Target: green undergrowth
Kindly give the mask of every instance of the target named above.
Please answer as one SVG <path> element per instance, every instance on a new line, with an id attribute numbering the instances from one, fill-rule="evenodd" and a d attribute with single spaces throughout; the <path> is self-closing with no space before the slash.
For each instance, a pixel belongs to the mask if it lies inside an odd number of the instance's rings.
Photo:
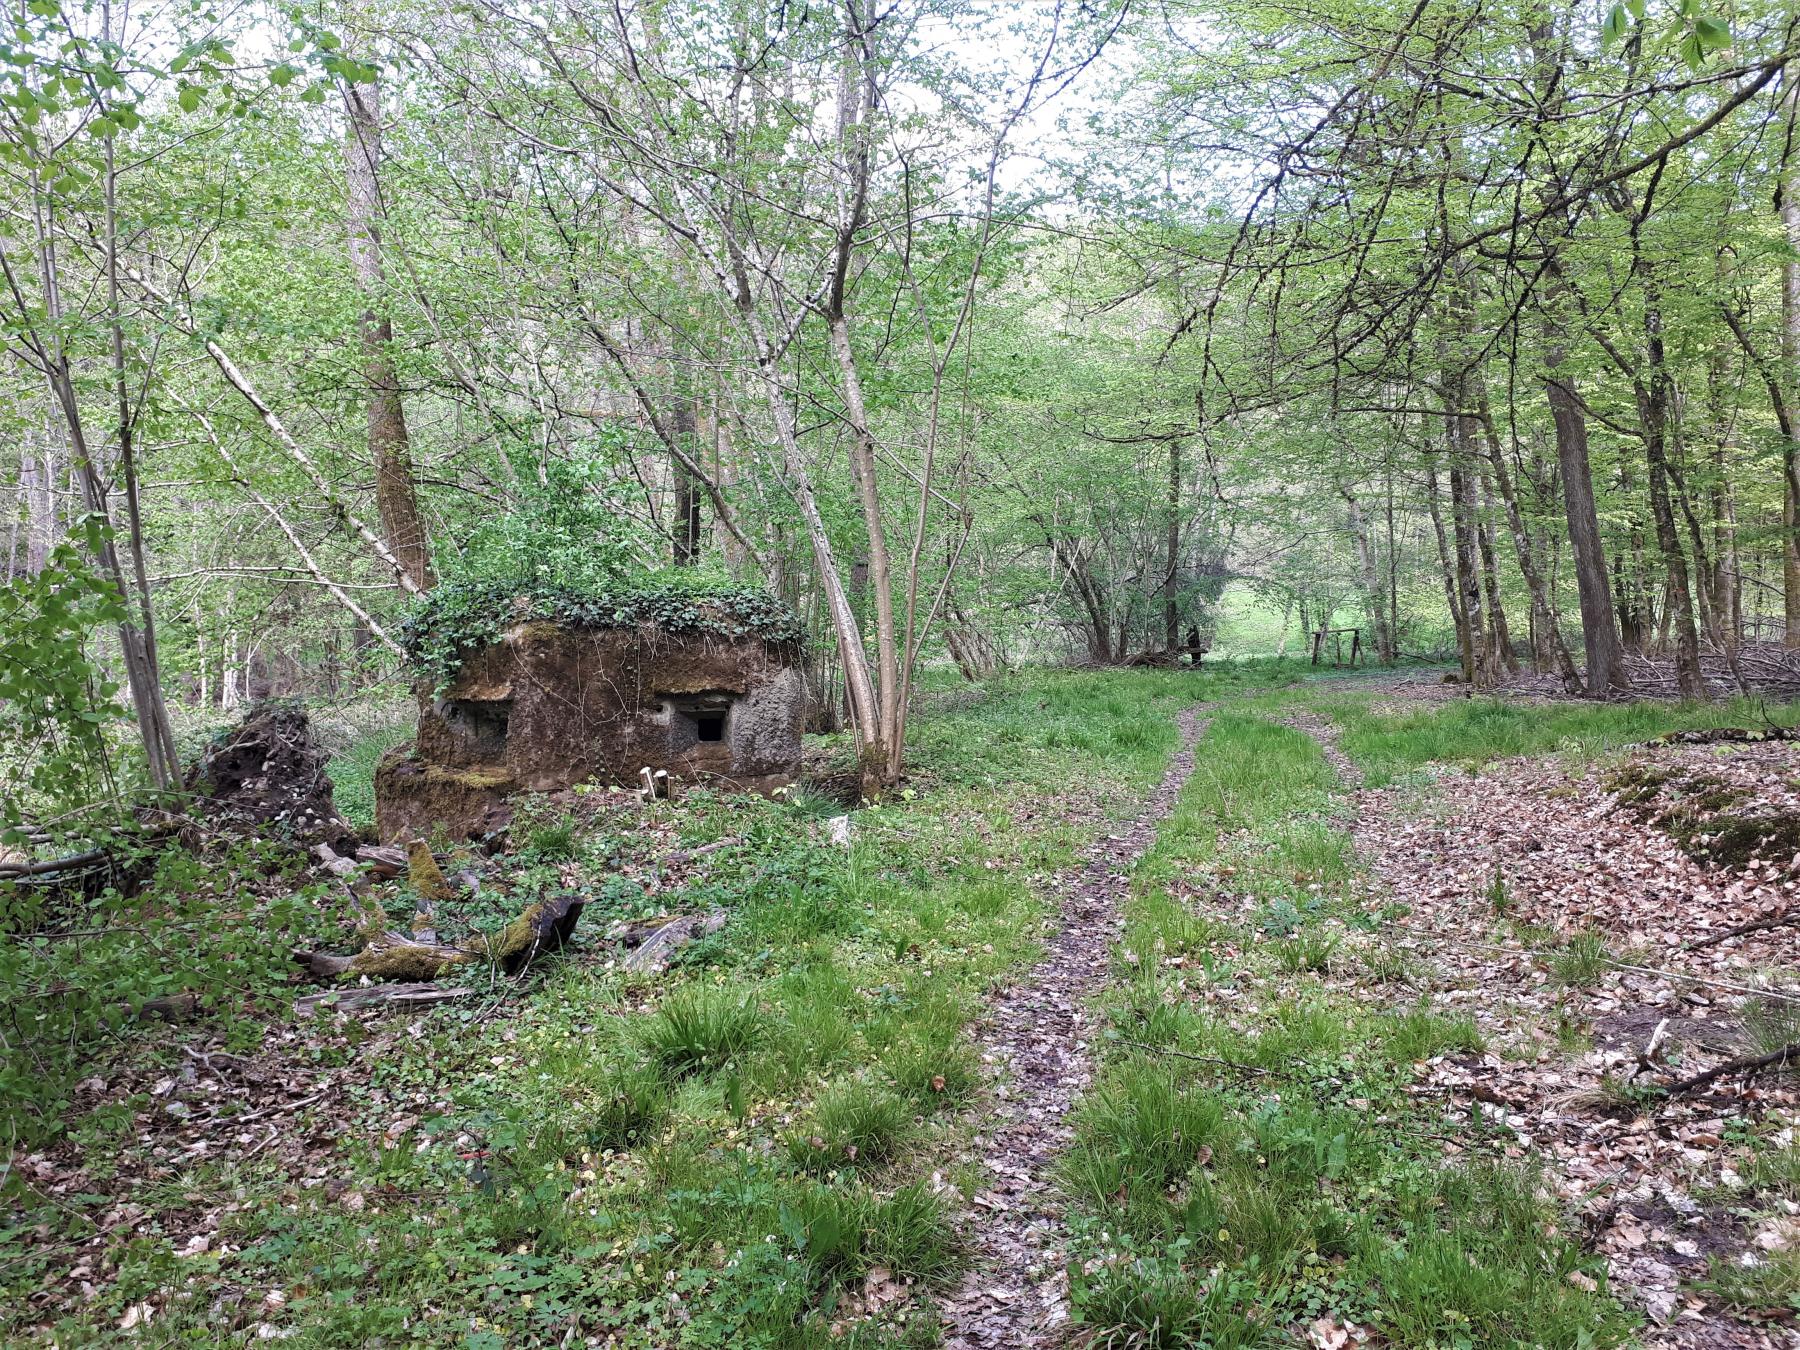
<path id="1" fill-rule="evenodd" d="M 574 628 L 636 628 L 651 625 L 667 633 L 712 635 L 734 640 L 755 635 L 776 644 L 798 644 L 804 629 L 790 606 L 765 590 L 710 573 L 687 574 L 685 568 L 586 585 L 542 579 L 448 580 L 416 600 L 402 625 L 400 640 L 417 669 L 443 686 L 453 680 L 466 657 L 500 640 L 511 622 L 542 620 Z"/>
<path id="2" fill-rule="evenodd" d="M 333 785 L 333 799 L 342 815 L 360 831 L 372 832 L 375 824 L 374 774 L 385 753 L 414 736 L 414 726 L 410 718 L 359 731 L 343 748 L 332 756 L 329 772 Z"/>
<path id="3" fill-rule="evenodd" d="M 1433 763 L 1446 763 L 1473 770 L 1496 759 L 1554 753 L 1588 756 L 1644 741 L 1672 731 L 1721 726 L 1757 727 L 1800 723 L 1800 703 L 1778 704 L 1740 698 L 1711 704 L 1685 704 L 1656 701 L 1594 704 L 1578 702 L 1528 703 L 1489 698 L 1451 699 L 1436 703 L 1387 702 L 1364 695 L 1354 696 L 1321 695 L 1308 700 L 1310 706 L 1329 714 L 1342 728 L 1340 747 L 1363 769 L 1369 786 L 1385 786 Z"/>
<path id="4" fill-rule="evenodd" d="M 933 1344 L 930 1292 L 955 1278 L 965 1259 L 939 1188 L 979 1183 L 962 1162 L 981 1078 L 966 1028 L 986 990 L 1033 959 L 1048 911 L 1042 883 L 1156 780 L 1175 743 L 1174 710 L 1255 683 L 1255 669 L 1206 672 L 1040 673 L 1008 677 L 950 711 L 920 718 L 907 791 L 855 815 L 853 847 L 833 847 L 810 805 L 696 794 L 636 818 L 599 811 L 520 822 L 518 850 L 500 868 L 509 884 L 573 887 L 591 896 L 574 949 L 468 1002 L 294 1022 L 270 1016 L 229 1047 L 263 1076 L 294 1085 L 271 1100 L 198 1101 L 195 1111 L 279 1109 L 195 1151 L 167 1108 L 196 1070 L 182 1043 L 217 1048 L 207 1021 L 87 1047 L 109 1100 L 68 1109 L 45 1162 L 82 1201 L 51 1198 L 28 1171 L 7 1178 L 10 1231 L 0 1239 L 0 1330 L 19 1336 L 42 1324 L 63 1343 L 85 1343 L 148 1304 L 157 1344 L 244 1342 L 280 1335 L 289 1346 L 608 1344 L 663 1347 Z M 730 918 L 660 974 L 622 972 L 595 945 L 610 917 L 715 909 Z M 726 843 L 646 896 L 641 879 L 663 873 L 646 848 Z M 57 1281 L 80 1251 L 91 1298 Z M 142 1213 L 120 1225 L 114 1209 L 126 1196 Z M 197 1231 L 209 1239 L 201 1254 L 178 1255 Z M 30 1301 L 40 1285 L 61 1291 L 50 1305 Z M 881 1315 L 858 1316 L 865 1295 Z"/>
<path id="5" fill-rule="evenodd" d="M 303 860 L 279 846 L 243 841 L 198 857 L 181 849 L 123 848 L 115 854 L 116 871 L 95 878 L 91 893 L 26 884 L 0 885 L 0 1140 L 15 1149 L 30 1149 L 61 1138 L 78 1083 L 110 1049 L 164 1037 L 156 1000 L 181 1000 L 172 1016 L 203 1013 L 232 1052 L 259 1041 L 263 1019 L 288 1003 L 292 947 L 312 946 L 330 927 L 320 914 L 328 888 L 299 876 Z"/>
<path id="6" fill-rule="evenodd" d="M 508 626 L 525 620 L 543 620 L 578 628 L 657 628 L 664 632 L 738 639 L 753 636 L 792 647 L 802 640 L 805 628 L 790 605 L 761 586 L 743 582 L 719 566 L 647 567 L 622 523 L 627 518 L 613 485 L 589 461 L 544 464 L 541 481 L 522 480 L 511 509 L 482 518 L 453 557 L 444 558 L 440 582 L 409 605 L 398 635 L 416 670 L 442 686 L 453 680 L 466 657 L 500 640 Z"/>
<path id="7" fill-rule="evenodd" d="M 1622 1343 L 1632 1323 L 1605 1291 L 1604 1269 L 1545 1199 L 1531 1167 L 1507 1156 L 1511 1132 L 1483 1116 L 1446 1122 L 1432 1099 L 1407 1094 L 1418 1060 L 1484 1048 L 1472 1019 L 1439 1013 L 1390 988 L 1352 995 L 1321 977 L 1342 961 L 1341 938 L 1359 922 L 1353 853 L 1332 812 L 1333 773 L 1309 736 L 1240 709 L 1217 714 L 1199 747 L 1196 772 L 1137 872 L 1107 1008 L 1110 1051 L 1077 1117 L 1077 1140 L 1062 1164 L 1061 1183 L 1073 1213 L 1075 1314 L 1095 1344 L 1121 1347 L 1242 1346 L 1295 1343 L 1322 1317 L 1328 1327 L 1353 1322 L 1387 1345 L 1595 1347 Z M 1244 705 L 1274 712 L 1279 700 Z"/>

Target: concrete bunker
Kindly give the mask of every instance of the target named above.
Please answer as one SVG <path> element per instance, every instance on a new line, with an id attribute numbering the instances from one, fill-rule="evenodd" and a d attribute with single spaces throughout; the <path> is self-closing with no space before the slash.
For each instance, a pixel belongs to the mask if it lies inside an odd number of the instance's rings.
<path id="1" fill-rule="evenodd" d="M 804 688 L 798 645 L 745 632 L 671 631 L 652 623 L 596 628 L 528 618 L 506 628 L 497 642 L 466 654 L 448 682 L 436 689 L 421 685 L 417 738 L 384 758 L 376 773 L 376 823 L 383 840 L 442 832 L 453 838 L 480 837 L 509 819 L 508 798 L 516 793 L 552 791 L 587 781 L 633 785 L 641 769 L 662 770 L 678 782 L 709 783 L 726 790 L 769 791 L 793 781 L 800 771 Z"/>

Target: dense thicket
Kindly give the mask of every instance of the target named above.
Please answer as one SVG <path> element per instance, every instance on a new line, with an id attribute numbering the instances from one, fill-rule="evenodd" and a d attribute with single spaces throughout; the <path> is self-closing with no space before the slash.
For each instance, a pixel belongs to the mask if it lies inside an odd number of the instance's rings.
<path id="1" fill-rule="evenodd" d="M 1596 695 L 1642 681 L 1658 656 L 1692 696 L 1718 668 L 1741 680 L 1758 643 L 1800 644 L 1800 103 L 1796 19 L 1780 4 L 1619 6 L 1174 2 L 1148 7 L 867 0 L 348 4 L 298 12 L 34 0 L 11 21 L 0 80 L 5 561 L 3 719 L 52 753 L 6 760 L 7 812 L 38 833 L 76 807 L 175 781 L 181 716 L 269 692 L 340 693 L 405 672 L 404 613 L 435 585 L 607 594 L 765 587 L 796 607 L 812 636 L 818 726 L 846 718 L 872 786 L 898 776 L 913 671 L 942 653 L 973 677 L 1030 655 L 1163 661 L 1206 650 L 1222 613 L 1254 602 L 1280 645 L 1351 626 L 1376 660 L 1454 647 L 1476 686 L 1531 664 Z M 142 735 L 122 761 L 99 723 L 125 704 Z"/>

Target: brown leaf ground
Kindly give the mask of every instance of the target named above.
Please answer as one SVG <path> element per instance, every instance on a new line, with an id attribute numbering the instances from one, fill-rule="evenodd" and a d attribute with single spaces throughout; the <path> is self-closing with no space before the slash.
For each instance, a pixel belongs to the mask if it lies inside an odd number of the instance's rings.
<path id="1" fill-rule="evenodd" d="M 1782 1025 L 1800 1026 L 1800 1003 L 1751 993 L 1776 981 L 1792 992 L 1800 959 L 1800 927 L 1777 927 L 1691 948 L 1746 923 L 1792 912 L 1800 889 L 1800 856 L 1765 856 L 1736 867 L 1709 866 L 1702 841 L 1687 847 L 1653 822 L 1670 802 L 1621 803 L 1619 766 L 1531 759 L 1493 764 L 1476 776 L 1444 771 L 1426 785 L 1354 790 L 1352 833 L 1389 921 L 1359 948 L 1368 968 L 1404 972 L 1393 991 L 1397 1002 L 1420 994 L 1435 1010 L 1473 1017 L 1487 1045 L 1483 1053 L 1444 1056 L 1424 1064 L 1415 1092 L 1449 1095 L 1452 1121 L 1484 1113 L 1517 1131 L 1517 1153 L 1542 1158 L 1546 1184 L 1580 1214 L 1587 1239 L 1607 1257 L 1616 1292 L 1647 1314 L 1646 1344 L 1671 1346 L 1792 1347 L 1800 1336 L 1776 1322 L 1739 1320 L 1694 1286 L 1713 1261 L 1740 1261 L 1799 1238 L 1792 1202 L 1744 1195 L 1741 1185 L 1744 1129 L 1791 1130 L 1800 1118 L 1800 1083 L 1794 1075 L 1728 1076 L 1694 1095 L 1666 1102 L 1649 1090 L 1744 1054 Z M 1647 761 L 1670 777 L 1659 789 L 1681 805 L 1684 786 L 1727 784 L 1754 814 L 1793 809 L 1800 752 L 1792 743 L 1647 748 L 1626 760 L 1627 769 Z M 1293 722 L 1316 735 L 1346 784 L 1361 781 L 1325 722 L 1298 717 Z M 1570 943 L 1587 952 L 1603 950 L 1610 964 L 1588 969 L 1568 953 Z"/>

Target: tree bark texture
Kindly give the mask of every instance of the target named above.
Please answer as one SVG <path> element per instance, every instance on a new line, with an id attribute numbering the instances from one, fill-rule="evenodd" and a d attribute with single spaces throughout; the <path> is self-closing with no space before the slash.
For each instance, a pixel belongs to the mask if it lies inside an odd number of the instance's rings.
<path id="1" fill-rule="evenodd" d="M 346 84 L 344 99 L 348 123 L 345 145 L 349 255 L 364 305 L 359 324 L 368 396 L 367 418 L 369 446 L 376 473 L 377 508 L 386 542 L 417 591 L 429 589 L 433 583 L 427 535 L 417 499 L 408 433 L 398 374 L 393 357 L 393 326 L 388 312 L 380 239 L 383 210 L 379 178 L 383 151 L 377 84 Z"/>

